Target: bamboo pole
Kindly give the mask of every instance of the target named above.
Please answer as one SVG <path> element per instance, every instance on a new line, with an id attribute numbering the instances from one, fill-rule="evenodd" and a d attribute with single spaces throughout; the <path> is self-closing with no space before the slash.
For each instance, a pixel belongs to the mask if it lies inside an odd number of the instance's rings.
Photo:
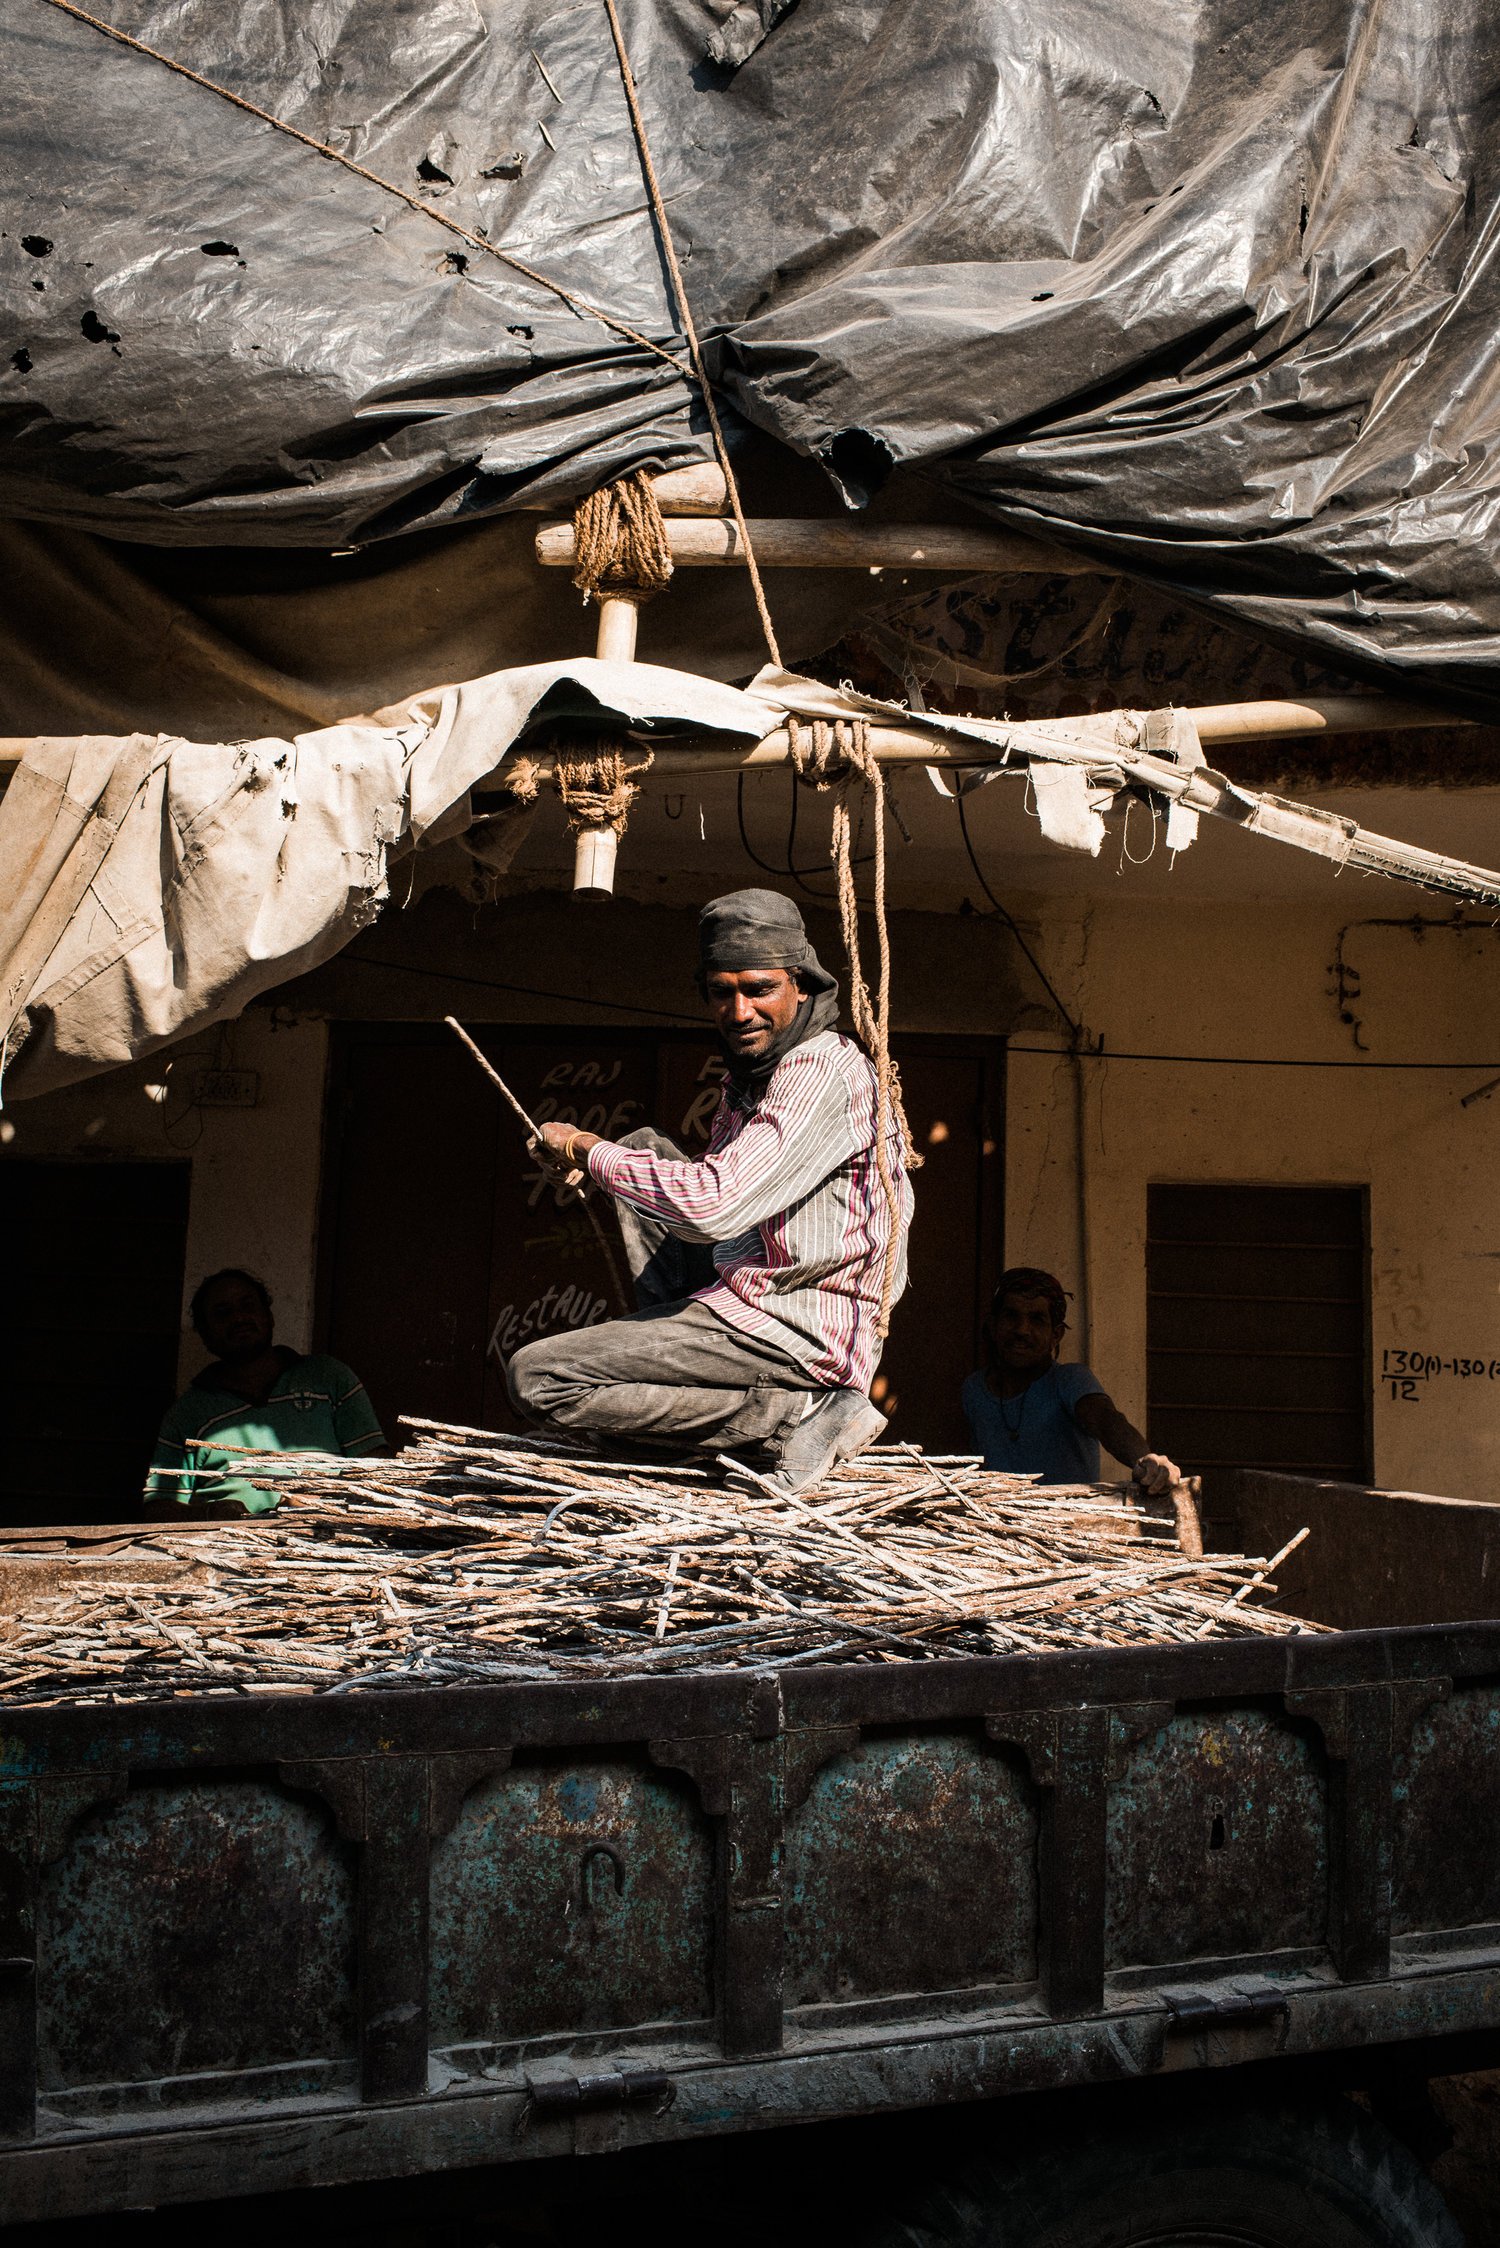
<path id="1" fill-rule="evenodd" d="M 1086 575 L 1098 571 L 1094 560 L 1016 533 L 963 524 L 849 523 L 834 518 L 752 520 L 748 525 L 757 562 L 765 566 L 808 569 L 849 568 L 943 571 L 948 573 L 1011 572 Z M 676 566 L 708 568 L 742 567 L 745 547 L 732 517 L 673 519 L 667 523 L 668 542 Z M 573 524 L 558 522 L 541 527 L 534 543 L 538 562 L 545 567 L 571 567 L 575 557 Z"/>

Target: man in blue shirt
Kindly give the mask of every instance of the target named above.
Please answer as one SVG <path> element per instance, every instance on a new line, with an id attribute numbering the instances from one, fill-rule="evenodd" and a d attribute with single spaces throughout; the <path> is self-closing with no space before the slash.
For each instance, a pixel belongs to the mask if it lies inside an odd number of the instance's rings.
<path id="1" fill-rule="evenodd" d="M 1066 1327 L 1066 1293 L 1057 1278 L 1037 1268 L 1016 1267 L 1001 1275 L 984 1328 L 988 1364 L 967 1379 L 960 1395 L 971 1433 L 987 1467 L 1037 1477 L 1045 1484 L 1093 1483 L 1100 1479 L 1100 1444 L 1130 1469 L 1145 1494 L 1163 1495 L 1180 1476 L 1172 1460 L 1150 1449 L 1144 1436 L 1121 1414 L 1092 1372 L 1082 1364 L 1058 1364 L 1058 1354 Z"/>

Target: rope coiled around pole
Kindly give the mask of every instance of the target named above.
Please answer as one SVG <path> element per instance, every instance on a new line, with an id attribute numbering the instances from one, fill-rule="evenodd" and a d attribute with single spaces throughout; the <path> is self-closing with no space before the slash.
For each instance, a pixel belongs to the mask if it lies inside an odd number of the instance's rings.
<path id="1" fill-rule="evenodd" d="M 674 567 L 666 528 L 649 474 L 638 469 L 588 494 L 576 507 L 574 517 L 575 553 L 573 584 L 588 599 L 604 596 L 643 603 L 670 581 Z"/>
<path id="2" fill-rule="evenodd" d="M 646 773 L 654 759 L 649 749 L 630 761 L 625 751 L 635 745 L 623 744 L 613 736 L 588 738 L 559 738 L 552 743 L 555 783 L 570 830 L 610 828 L 617 836 L 625 832 L 631 808 L 640 791 L 637 776 Z"/>

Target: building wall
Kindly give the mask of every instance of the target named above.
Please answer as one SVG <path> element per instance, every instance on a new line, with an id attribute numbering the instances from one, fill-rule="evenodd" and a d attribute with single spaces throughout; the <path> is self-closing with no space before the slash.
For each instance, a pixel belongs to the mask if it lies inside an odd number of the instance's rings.
<path id="1" fill-rule="evenodd" d="M 192 1170 L 179 1376 L 184 1384 L 206 1359 L 186 1319 L 186 1298 L 205 1274 L 225 1264 L 242 1265 L 264 1277 L 274 1299 L 278 1340 L 305 1350 L 313 1341 L 330 1019 L 430 1023 L 450 1012 L 473 1024 L 671 1027 L 702 1020 L 691 976 L 696 956 L 696 910 L 619 901 L 602 915 L 553 889 L 478 910 L 449 890 L 434 890 L 406 913 L 390 913 L 363 939 L 270 1005 L 135 1065 L 102 1074 L 65 1091 L 13 1104 L 0 1119 L 0 1162 L 32 1158 L 187 1161 Z M 998 926 L 966 917 L 913 912 L 902 921 L 897 1028 L 1003 1037 L 1016 1021 L 1018 1003 L 1008 943 Z M 210 1065 L 258 1073 L 255 1108 L 195 1107 L 190 1096 L 196 1072 Z M 826 960 L 841 959 L 833 915 L 809 907 L 809 919 Z M 158 1103 L 147 1089 L 166 1083 L 169 1098 Z"/>
<path id="2" fill-rule="evenodd" d="M 1500 1091 L 1460 1104 L 1500 1071 L 1494 991 L 1500 932 L 1436 926 L 1442 910 L 1409 892 L 1376 885 L 1339 888 L 1337 910 L 1245 904 L 1154 909 L 1127 903 L 1037 907 L 1049 971 L 1088 1032 L 1105 1037 L 1105 1056 L 1076 1068 L 1066 1055 L 1016 1051 L 1059 1044 L 1055 1036 L 1018 1032 L 1008 1060 L 1006 1257 L 1055 1269 L 1078 1294 L 1081 1350 L 1126 1412 L 1139 1421 L 1146 1401 L 1146 1188 L 1154 1181 L 1366 1185 L 1370 1194 L 1374 1475 L 1383 1486 L 1500 1500 L 1500 1383 L 1486 1369 L 1500 1358 Z M 1485 1362 L 1483 1377 L 1440 1373 L 1415 1381 L 1408 1396 L 1382 1373 L 1385 1351 L 1403 1349 Z M 1250 1057 L 1309 1062 L 1475 1061 L 1474 1071 L 1251 1067 Z M 1341 924 L 1360 993 L 1344 1003 L 1359 1023 L 1342 1022 L 1331 968 Z M 1237 1066 L 1145 1063 L 1109 1058 L 1128 1053 L 1243 1057 Z M 1087 1263 L 1080 1257 L 1077 1087 L 1082 1078 Z M 1423 929 L 1365 920 L 1413 911 Z"/>
<path id="3" fill-rule="evenodd" d="M 291 1020 L 259 1010 L 168 1055 L 164 1053 L 51 1095 L 9 1107 L 0 1123 L 0 1162 L 49 1157 L 103 1163 L 113 1160 L 189 1162 L 192 1174 L 186 1253 L 186 1293 L 207 1273 L 229 1263 L 243 1266 L 263 1277 L 274 1299 L 278 1338 L 295 1348 L 308 1348 L 311 1337 L 327 1030 L 320 1020 Z M 254 1108 L 196 1107 L 189 1095 L 196 1070 L 212 1065 L 256 1072 L 258 1101 Z M 188 1325 L 185 1305 L 179 1376 L 184 1384 L 207 1357 Z M 169 1098 L 161 1103 L 146 1090 L 166 1083 Z"/>
<path id="4" fill-rule="evenodd" d="M 1460 1105 L 1500 1069 L 1493 988 L 1500 934 L 1363 924 L 1366 917 L 1442 916 L 1408 891 L 1338 886 L 1336 910 L 1282 902 L 1161 905 L 1014 897 L 1051 977 L 1106 1053 L 1083 1065 L 1087 1273 L 1080 1255 L 1076 1071 L 1018 973 L 1013 944 L 997 923 L 966 915 L 899 913 L 893 923 L 898 1027 L 1012 1037 L 1007 1096 L 1006 1255 L 1055 1268 L 1079 1293 L 1080 1341 L 1101 1377 L 1133 1418 L 1145 1412 L 1145 1189 L 1153 1180 L 1367 1185 L 1372 1237 L 1374 1467 L 1380 1483 L 1465 1496 L 1500 1496 L 1500 1381 L 1435 1374 L 1406 1402 L 1380 1376 L 1387 1348 L 1500 1362 L 1500 1092 Z M 311 1342 L 329 1014 L 430 1022 L 450 1009 L 475 1021 L 628 1021 L 628 1002 L 691 1020 L 692 914 L 675 907 L 624 906 L 606 923 L 562 899 L 522 898 L 485 914 L 438 892 L 268 1007 L 189 1044 L 168 1074 L 164 1055 L 6 1112 L 0 1123 L 0 1162 L 28 1156 L 189 1160 L 193 1168 L 186 1280 L 233 1261 L 263 1273 L 276 1299 L 279 1336 L 299 1348 Z M 258 1071 L 255 1109 L 194 1109 L 180 1091 L 200 1062 Z M 1339 925 L 1350 918 L 1346 959 L 1359 975 L 1360 1054 L 1329 985 Z M 1477 1062 L 1474 1072 L 1259 1068 L 1252 1060 Z M 1240 1057 L 1232 1066 L 1123 1061 L 1129 1052 Z M 185 1329 L 180 1364 L 186 1380 L 203 1356 Z M 166 1076 L 173 1092 L 163 1107 L 145 1092 Z M 818 927 L 827 957 L 839 956 L 831 927 Z"/>

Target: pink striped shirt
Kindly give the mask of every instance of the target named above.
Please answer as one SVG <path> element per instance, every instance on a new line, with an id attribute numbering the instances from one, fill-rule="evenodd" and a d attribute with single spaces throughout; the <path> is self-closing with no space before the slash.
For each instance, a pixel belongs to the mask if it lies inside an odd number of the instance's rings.
<path id="1" fill-rule="evenodd" d="M 718 1280 L 699 1296 L 725 1322 L 773 1342 L 827 1386 L 869 1389 L 881 1351 L 876 1326 L 891 1216 L 879 1177 L 875 1148 L 876 1079 L 870 1060 L 855 1043 L 830 1030 L 806 1041 L 783 1058 L 753 1106 L 726 1084 L 702 1159 L 676 1161 L 601 1141 L 587 1154 L 589 1172 L 614 1196 L 661 1221 L 679 1238 L 712 1244 Z M 902 1166 L 899 1133 L 892 1130 L 890 1159 L 901 1205 L 896 1294 L 906 1286 L 905 1238 L 912 1211 L 912 1193 Z"/>

